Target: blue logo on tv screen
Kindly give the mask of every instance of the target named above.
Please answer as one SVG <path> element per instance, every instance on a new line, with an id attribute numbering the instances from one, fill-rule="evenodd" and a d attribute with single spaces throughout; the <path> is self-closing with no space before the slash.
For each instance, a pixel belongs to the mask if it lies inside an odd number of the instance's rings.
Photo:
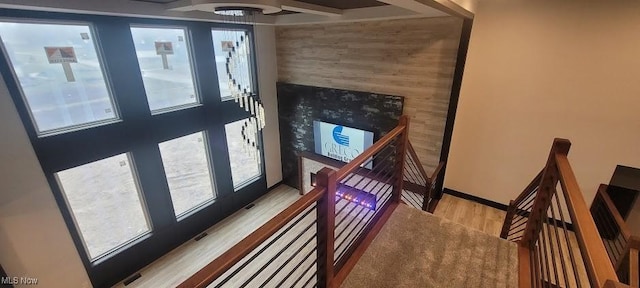
<path id="1" fill-rule="evenodd" d="M 334 141 L 340 145 L 347 146 L 349 146 L 349 136 L 345 135 L 342 134 L 343 128 L 345 127 L 337 125 L 333 130 L 333 133 L 332 131 Z"/>

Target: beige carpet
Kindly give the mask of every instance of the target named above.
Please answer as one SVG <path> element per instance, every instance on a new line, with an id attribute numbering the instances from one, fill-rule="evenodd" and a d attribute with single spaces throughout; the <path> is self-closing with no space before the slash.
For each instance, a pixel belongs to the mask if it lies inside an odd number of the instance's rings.
<path id="1" fill-rule="evenodd" d="M 517 287 L 517 248 L 516 244 L 452 222 L 402 204 L 395 211 L 341 286 L 346 288 L 357 287 L 477 287 Z"/>

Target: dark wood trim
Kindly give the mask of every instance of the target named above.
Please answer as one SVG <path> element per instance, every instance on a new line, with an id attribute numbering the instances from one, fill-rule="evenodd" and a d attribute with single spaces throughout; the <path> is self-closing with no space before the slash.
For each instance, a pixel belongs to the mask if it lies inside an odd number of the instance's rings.
<path id="1" fill-rule="evenodd" d="M 206 287 L 232 267 L 279 230 L 310 206 L 317 202 L 324 194 L 326 190 L 321 188 L 316 188 L 302 197 L 252 233 L 214 260 L 201 269 L 179 285 L 178 288 Z"/>
<path id="2" fill-rule="evenodd" d="M 441 174 L 445 174 L 443 169 L 446 163 L 444 162 L 440 162 L 434 171 L 430 178 L 427 178 L 427 192 L 423 198 L 423 203 L 422 210 L 425 211 L 431 210 L 431 214 L 435 210 L 439 201 L 436 200 L 440 199 L 435 195 L 438 190 L 437 185 L 437 180 Z"/>
<path id="3" fill-rule="evenodd" d="M 453 196 L 467 200 L 472 201 L 494 208 L 507 212 L 509 207 L 510 206 L 490 200 L 472 195 L 454 190 L 448 188 L 444 188 L 444 193 Z M 567 229 L 571 231 L 575 231 L 572 223 L 565 222 L 564 225 L 566 225 Z M 559 228 L 562 226 L 562 221 L 555 219 L 549 218 L 550 221 L 555 221 Z M 528 213 L 525 214 L 528 218 Z M 434 209 L 435 212 L 435 206 Z"/>
<path id="4" fill-rule="evenodd" d="M 503 224 L 500 235 L 500 238 L 507 239 L 509 230 L 512 223 L 516 208 L 515 204 L 514 206 L 514 201 L 510 201 L 510 203 L 507 209 L 507 213 L 504 221 Z"/>
<path id="5" fill-rule="evenodd" d="M 283 184 L 283 181 L 281 180 L 271 186 L 267 188 L 267 193 L 270 192 L 275 189 L 279 187 L 279 186 Z"/>
<path id="6" fill-rule="evenodd" d="M 391 216 L 399 204 L 389 200 L 387 209 L 381 214 L 379 219 L 374 219 L 375 223 L 372 227 L 370 231 L 366 233 L 366 237 L 364 237 L 357 247 L 351 254 L 347 261 L 342 265 L 335 275 L 333 282 L 334 287 L 339 287 L 349 274 L 372 242 Z"/>
<path id="7" fill-rule="evenodd" d="M 442 195 L 444 186 L 444 178 L 446 173 L 447 165 L 451 144 L 455 120 L 460 94 L 467 55 L 471 34 L 473 23 L 473 19 L 464 19 L 463 22 L 455 68 L 453 78 L 450 98 L 448 108 L 447 116 L 440 155 L 440 161 L 445 163 L 442 174 L 436 179 L 436 191 L 438 191 L 438 195 L 431 196 L 440 199 Z"/>
<path id="8" fill-rule="evenodd" d="M 460 198 L 472 201 L 488 206 L 495 208 L 500 210 L 507 211 L 508 207 L 508 205 L 507 205 L 486 199 L 465 193 L 454 190 L 448 188 L 444 188 L 444 193 Z"/>

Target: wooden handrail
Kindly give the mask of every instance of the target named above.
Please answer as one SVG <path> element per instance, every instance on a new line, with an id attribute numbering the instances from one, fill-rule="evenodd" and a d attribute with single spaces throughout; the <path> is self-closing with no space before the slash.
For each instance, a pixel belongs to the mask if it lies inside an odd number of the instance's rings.
<path id="1" fill-rule="evenodd" d="M 430 179 L 428 176 L 428 175 L 422 166 L 416 152 L 415 151 L 410 141 L 409 141 L 407 146 L 409 153 L 414 161 L 422 177 L 423 176 L 428 182 Z M 435 170 L 438 171 L 438 169 Z"/>
<path id="2" fill-rule="evenodd" d="M 567 153 L 557 152 L 555 158 L 563 193 L 574 227 L 580 249 L 592 287 L 603 287 L 608 280 L 618 281 L 618 277 L 614 270 L 594 222 L 592 218 L 567 157 Z"/>
<path id="3" fill-rule="evenodd" d="M 337 171 L 336 176 L 338 182 L 343 179 L 351 173 L 363 163 L 372 157 L 390 143 L 392 140 L 405 131 L 406 125 L 400 124 L 375 143 L 369 148 L 347 164 Z M 400 123 L 403 123 L 403 118 L 408 119 L 404 114 L 401 118 Z"/>
<path id="4" fill-rule="evenodd" d="M 533 193 L 540 183 L 542 176 L 544 170 L 541 170 L 533 179 L 529 184 L 518 197 L 514 200 L 513 201 L 514 206 L 518 206 Z"/>
<path id="5" fill-rule="evenodd" d="M 320 187 L 316 187 L 295 202 L 248 236 L 235 245 L 230 249 L 201 269 L 178 286 L 179 288 L 206 287 L 231 268 L 261 244 L 310 206 L 318 201 L 327 190 Z"/>

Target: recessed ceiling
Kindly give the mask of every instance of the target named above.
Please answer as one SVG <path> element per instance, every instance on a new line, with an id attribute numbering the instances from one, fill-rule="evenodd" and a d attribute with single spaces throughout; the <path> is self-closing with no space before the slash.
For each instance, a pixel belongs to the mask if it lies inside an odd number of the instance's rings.
<path id="1" fill-rule="evenodd" d="M 338 9 L 351 9 L 372 7 L 383 6 L 387 4 L 380 2 L 376 0 L 297 0 L 297 1 Z M 148 2 L 165 4 L 179 1 L 181 0 L 134 0 L 137 1 Z"/>
<path id="2" fill-rule="evenodd" d="M 339 9 L 348 9 L 365 8 L 370 7 L 383 6 L 387 4 L 380 2 L 376 0 L 298 0 L 299 2 L 303 2 L 312 4 L 334 8 Z"/>

